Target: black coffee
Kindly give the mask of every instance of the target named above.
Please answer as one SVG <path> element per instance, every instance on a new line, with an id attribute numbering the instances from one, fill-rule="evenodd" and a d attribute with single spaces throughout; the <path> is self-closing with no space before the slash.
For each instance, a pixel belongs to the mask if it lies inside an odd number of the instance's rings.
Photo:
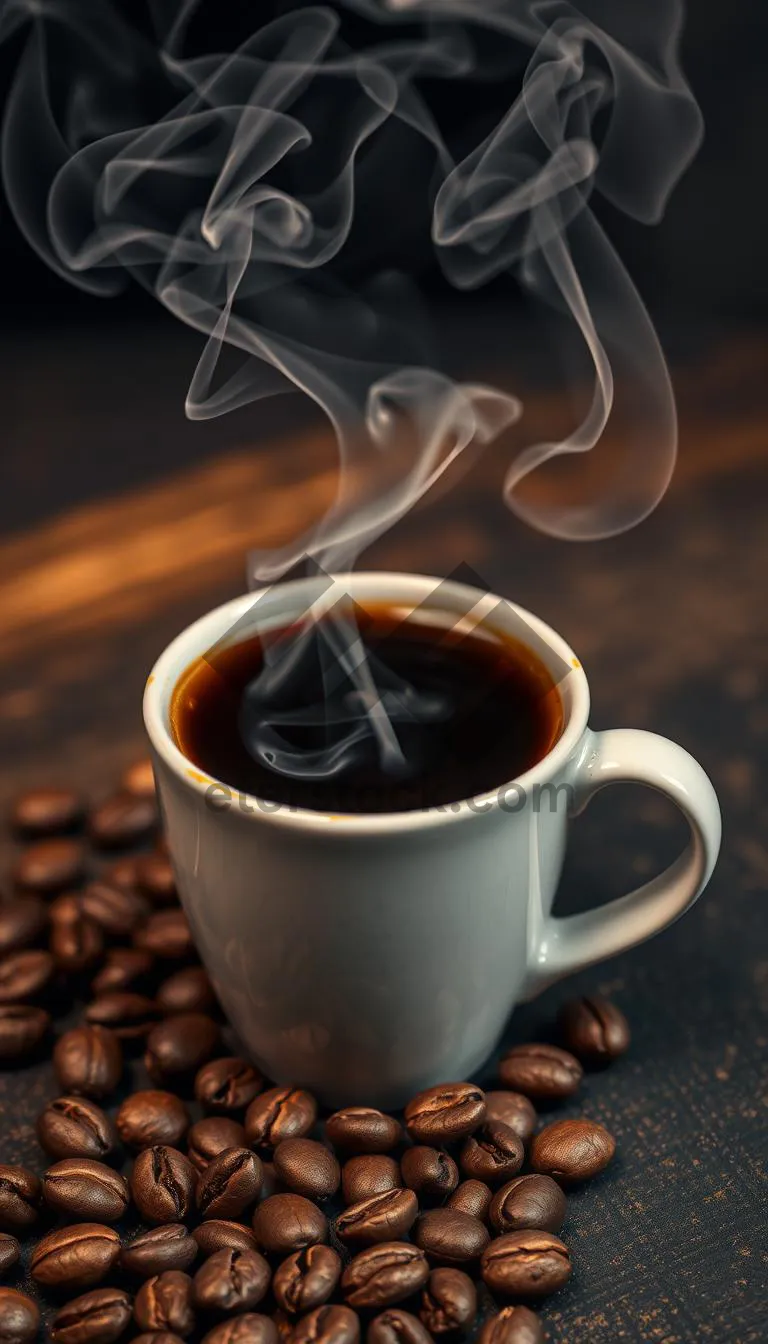
<path id="1" fill-rule="evenodd" d="M 179 749 L 200 770 L 233 789 L 275 803 L 321 811 L 357 813 L 399 812 L 447 805 L 484 794 L 518 777 L 547 754 L 563 730 L 563 704 L 550 672 L 527 646 L 488 627 L 448 628 L 384 603 L 354 609 L 358 643 L 366 652 L 364 671 L 350 671 L 343 631 L 320 624 L 302 636 L 292 627 L 233 643 L 219 645 L 188 667 L 174 690 L 171 707 L 172 732 Z"/>

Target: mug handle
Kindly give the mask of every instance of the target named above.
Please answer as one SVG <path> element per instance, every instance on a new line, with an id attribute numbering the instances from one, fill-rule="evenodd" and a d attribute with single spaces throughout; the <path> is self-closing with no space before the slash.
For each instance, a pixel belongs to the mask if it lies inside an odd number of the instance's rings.
<path id="1" fill-rule="evenodd" d="M 530 998 L 569 973 L 615 955 L 647 939 L 679 918 L 698 898 L 711 876 L 720 848 L 721 820 L 718 800 L 710 780 L 698 762 L 682 747 L 656 734 L 640 730 L 622 729 L 587 733 L 572 779 L 574 794 L 573 815 L 582 811 L 598 790 L 612 783 L 644 783 L 674 801 L 690 825 L 691 838 L 684 852 L 665 871 L 633 891 L 593 911 L 560 918 L 542 912 L 538 892 L 534 893 L 536 909 L 531 911 L 528 976 L 523 997 Z"/>

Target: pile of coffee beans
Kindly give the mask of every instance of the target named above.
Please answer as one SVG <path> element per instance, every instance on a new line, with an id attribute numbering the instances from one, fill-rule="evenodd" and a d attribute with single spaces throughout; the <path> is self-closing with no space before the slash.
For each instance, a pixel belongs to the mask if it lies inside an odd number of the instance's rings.
<path id="1" fill-rule="evenodd" d="M 601 1124 L 582 1116 L 540 1125 L 537 1110 L 576 1095 L 586 1066 L 602 1066 L 627 1051 L 629 1029 L 620 1009 L 598 996 L 566 1003 L 559 1020 L 559 1043 L 517 1044 L 498 1063 L 499 1090 L 484 1091 L 469 1081 L 445 1082 L 413 1097 L 399 1118 L 359 1104 L 322 1116 L 314 1096 L 300 1087 L 271 1085 L 251 1062 L 234 1054 L 210 981 L 199 964 L 159 827 L 151 766 L 142 760 L 126 772 L 116 793 L 92 811 L 69 789 L 40 789 L 18 798 L 9 821 L 21 845 L 12 875 L 13 892 L 0 902 L 0 1063 L 8 1070 L 50 1057 L 56 1087 L 37 1119 L 39 1170 L 0 1163 L 0 1278 L 23 1286 L 0 1286 L 0 1342 L 28 1344 L 42 1331 L 57 1344 L 193 1344 L 359 1344 L 417 1344 L 479 1337 L 479 1344 L 541 1344 L 545 1328 L 532 1306 L 568 1283 L 573 1265 L 563 1230 L 569 1188 L 602 1172 L 614 1156 L 615 1140 Z"/>

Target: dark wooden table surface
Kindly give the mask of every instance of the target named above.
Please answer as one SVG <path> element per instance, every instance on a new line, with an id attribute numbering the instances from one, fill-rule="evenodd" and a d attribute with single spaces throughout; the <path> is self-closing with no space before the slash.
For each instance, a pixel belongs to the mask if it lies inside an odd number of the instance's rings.
<path id="1" fill-rule="evenodd" d="M 768 1331 L 765 1158 L 768 1152 L 768 794 L 768 614 L 764 590 L 768 565 L 768 344 L 747 336 L 706 343 L 674 365 L 681 415 L 681 456 L 676 478 L 663 504 L 641 528 L 611 541 L 577 547 L 532 534 L 505 512 L 497 496 L 505 461 L 492 451 L 461 487 L 402 524 L 368 556 L 369 565 L 444 574 L 467 562 L 496 590 L 537 611 L 563 633 L 582 658 L 592 683 L 594 726 L 642 726 L 672 736 L 697 755 L 716 783 L 724 813 L 724 850 L 709 890 L 689 916 L 654 941 L 552 991 L 512 1019 L 511 1040 L 548 1029 L 563 993 L 590 987 L 610 994 L 626 1011 L 635 1029 L 632 1053 L 607 1074 L 591 1075 L 579 1108 L 605 1122 L 619 1138 L 619 1159 L 605 1176 L 574 1196 L 567 1231 L 577 1268 L 570 1286 L 543 1310 L 553 1342 L 603 1344 L 618 1340 L 681 1344 L 763 1341 Z M 118 340 L 83 335 L 15 343 L 3 352 L 4 451 L 0 519 L 10 530 L 0 547 L 3 658 L 0 667 L 1 803 L 26 784 L 72 779 L 98 798 L 124 764 L 144 750 L 139 700 L 147 670 L 168 639 L 192 618 L 243 588 L 245 552 L 288 537 L 320 512 L 333 487 L 333 447 L 314 424 L 270 408 L 205 427 L 185 424 L 180 408 L 195 346 L 185 335 L 146 340 L 129 331 Z M 674 813 L 654 795 L 629 788 L 610 791 L 578 823 L 557 908 L 565 912 L 608 900 L 668 862 L 684 839 Z M 30 1126 L 55 1084 L 46 1065 L 0 1076 L 1 1159 L 43 1166 Z M 563 410 L 539 380 L 530 394 L 528 428 L 545 427 Z"/>

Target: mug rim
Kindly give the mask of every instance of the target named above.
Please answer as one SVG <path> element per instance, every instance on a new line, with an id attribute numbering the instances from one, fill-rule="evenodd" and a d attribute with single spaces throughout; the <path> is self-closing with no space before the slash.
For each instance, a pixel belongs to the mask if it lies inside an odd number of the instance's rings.
<path id="1" fill-rule="evenodd" d="M 384 571 L 355 571 L 326 576 L 335 584 L 343 581 L 354 599 L 356 588 L 363 602 L 363 590 L 381 586 L 391 600 L 424 602 L 434 590 L 475 599 L 465 610 L 488 607 L 488 615 L 502 606 L 537 635 L 551 652 L 568 665 L 569 704 L 561 693 L 565 722 L 561 735 L 543 758 L 525 772 L 481 794 L 446 805 L 444 811 L 435 807 L 379 813 L 332 813 L 305 808 L 281 806 L 278 810 L 263 810 L 263 800 L 209 776 L 187 758 L 173 740 L 167 715 L 171 697 L 181 675 L 201 653 L 227 635 L 249 612 L 261 595 L 278 594 L 284 620 L 300 590 L 318 582 L 314 579 L 301 578 L 247 592 L 213 608 L 177 634 L 158 657 L 146 681 L 143 702 L 144 723 L 153 749 L 179 782 L 205 800 L 211 787 L 224 788 L 253 806 L 238 813 L 243 821 L 304 831 L 310 829 L 364 835 L 412 832 L 460 823 L 498 811 L 506 791 L 516 786 L 528 792 L 533 786 L 549 782 L 575 752 L 587 727 L 590 704 L 588 683 L 582 664 L 565 640 L 539 617 L 507 598 L 457 582 L 426 575 Z"/>

